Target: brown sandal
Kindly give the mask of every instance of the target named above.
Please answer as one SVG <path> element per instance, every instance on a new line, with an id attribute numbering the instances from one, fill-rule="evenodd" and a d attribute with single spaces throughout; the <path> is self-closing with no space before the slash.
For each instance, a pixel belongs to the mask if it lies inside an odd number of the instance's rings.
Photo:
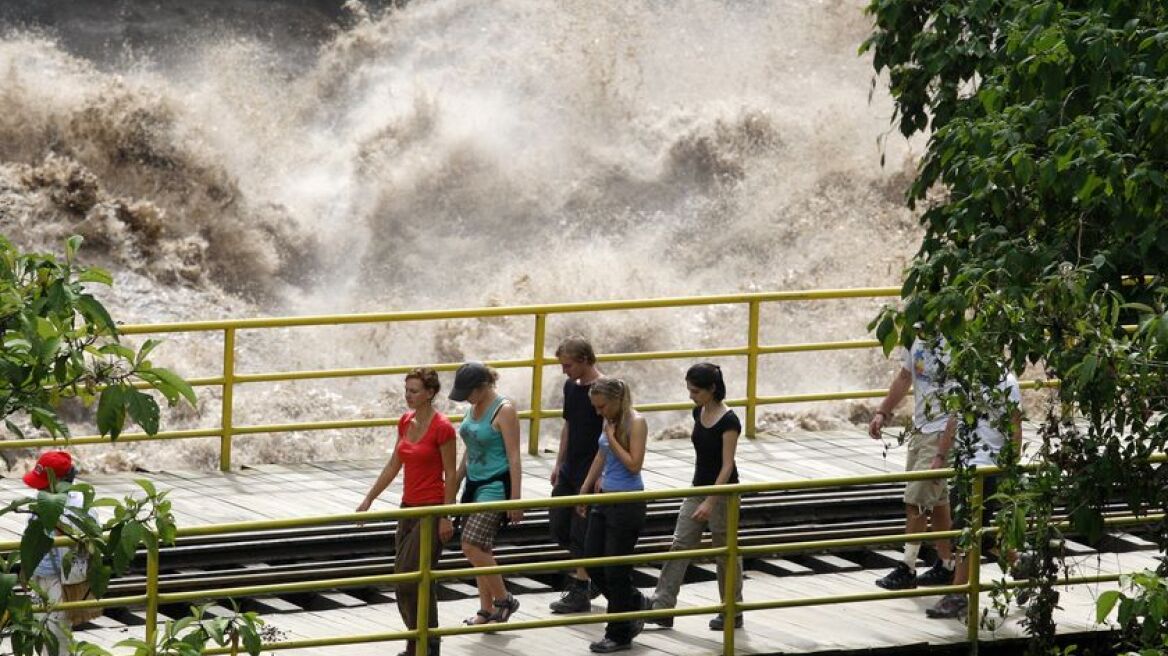
<path id="1" fill-rule="evenodd" d="M 513 595 L 509 594 L 504 600 L 494 600 L 493 605 L 496 610 L 489 615 L 489 622 L 494 623 L 506 623 L 513 614 L 518 610 L 520 605 L 518 601 Z"/>
<path id="2" fill-rule="evenodd" d="M 485 610 L 479 609 L 476 614 L 463 620 L 463 624 L 469 626 L 476 626 L 490 623 L 493 616 L 492 614 Z"/>

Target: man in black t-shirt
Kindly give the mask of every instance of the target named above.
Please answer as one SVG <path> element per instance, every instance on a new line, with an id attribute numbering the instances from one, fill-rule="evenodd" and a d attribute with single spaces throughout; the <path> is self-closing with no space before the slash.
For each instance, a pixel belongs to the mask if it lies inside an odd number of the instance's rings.
<path id="1" fill-rule="evenodd" d="M 563 423 L 556 462 L 551 475 L 552 497 L 578 494 L 598 450 L 598 440 L 603 428 L 603 420 L 594 409 L 589 398 L 590 386 L 602 375 L 596 366 L 596 356 L 590 343 L 583 338 L 573 337 L 563 341 L 555 351 L 567 380 L 564 385 Z M 574 506 L 551 508 L 549 515 L 550 530 L 553 538 L 575 558 L 583 558 L 586 520 L 577 513 Z M 590 580 L 585 568 L 577 568 L 574 577 L 570 577 L 561 598 L 549 605 L 552 613 L 569 613 L 591 611 Z"/>

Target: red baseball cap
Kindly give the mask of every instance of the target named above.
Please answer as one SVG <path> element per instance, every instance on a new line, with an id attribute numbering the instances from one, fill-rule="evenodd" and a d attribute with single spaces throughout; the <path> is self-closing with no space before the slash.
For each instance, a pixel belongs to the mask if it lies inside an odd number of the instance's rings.
<path id="1" fill-rule="evenodd" d="M 43 490 L 49 487 L 49 476 L 48 471 L 52 470 L 57 481 L 63 480 L 73 467 L 73 461 L 71 455 L 64 451 L 46 451 L 38 459 L 36 466 L 23 477 L 23 481 L 29 486 L 38 490 Z"/>

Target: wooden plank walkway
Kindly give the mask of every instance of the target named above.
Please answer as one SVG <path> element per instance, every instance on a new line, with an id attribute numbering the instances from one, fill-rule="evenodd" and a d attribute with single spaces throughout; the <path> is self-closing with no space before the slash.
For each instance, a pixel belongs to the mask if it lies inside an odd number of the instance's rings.
<path id="1" fill-rule="evenodd" d="M 170 492 L 180 526 L 349 512 L 357 505 L 384 463 L 378 460 L 294 465 L 265 465 L 231 473 L 205 472 L 133 473 L 85 477 L 104 495 L 119 495 L 137 489 L 131 479 L 144 477 Z M 753 612 L 746 616 L 746 628 L 737 634 L 737 654 L 810 653 L 837 650 L 857 650 L 964 643 L 966 632 L 961 621 L 926 620 L 923 610 L 936 601 L 936 597 Z M 893 448 L 884 459 L 881 446 L 859 430 L 771 434 L 741 442 L 738 460 L 742 482 L 806 479 L 894 472 L 903 470 L 903 450 Z M 359 599 L 340 593 L 327 610 L 305 609 L 281 599 L 273 599 L 265 619 L 289 640 L 396 630 L 402 627 L 390 590 L 371 598 Z M 761 564 L 749 562 L 744 593 L 748 602 L 875 591 L 874 580 L 885 572 L 838 560 L 830 562 L 831 574 L 798 559 Z M 446 638 L 442 650 L 446 656 L 474 655 L 588 653 L 588 644 L 603 634 L 600 625 Z M 692 656 L 721 653 L 721 634 L 707 630 L 708 616 L 679 617 L 673 630 L 646 628 L 630 653 L 649 656 Z M 644 468 L 648 489 L 688 486 L 692 470 L 692 451 L 688 440 L 652 442 Z M 1094 631 L 1094 600 L 1107 585 L 1086 585 L 1062 589 L 1057 621 L 1062 632 Z M 1078 575 L 1155 567 L 1153 549 L 1117 554 L 1087 553 L 1076 557 Z M 535 580 L 508 579 L 523 592 L 517 620 L 548 618 L 547 605 L 559 595 Z M 524 496 L 544 498 L 550 494 L 549 474 L 555 455 L 524 456 Z M 106 616 L 83 637 L 107 646 L 131 636 L 141 636 L 140 615 L 125 624 Z M 711 565 L 697 565 L 709 570 L 703 580 L 683 586 L 681 605 L 716 603 L 718 596 Z M 298 650 L 299 654 L 371 656 L 397 652 L 401 645 L 370 644 Z M 478 601 L 470 596 L 439 603 L 441 624 L 452 625 L 474 612 Z M 1022 637 L 1021 611 L 1015 608 L 996 630 L 981 632 L 983 641 Z M 20 533 L 20 520 L 0 517 L 0 534 L 11 540 Z M 24 490 L 18 475 L 0 479 L 4 499 Z M 400 480 L 374 508 L 394 508 L 400 492 Z M 983 566 L 984 581 L 1000 576 L 995 565 Z M 640 567 L 644 578 L 655 578 L 656 567 Z M 465 587 L 473 596 L 473 587 L 451 581 L 445 587 Z"/>

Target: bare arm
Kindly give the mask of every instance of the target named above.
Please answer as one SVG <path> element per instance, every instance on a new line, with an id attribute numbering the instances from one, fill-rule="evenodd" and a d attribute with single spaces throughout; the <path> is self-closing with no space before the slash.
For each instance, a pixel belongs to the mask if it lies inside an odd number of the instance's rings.
<path id="1" fill-rule="evenodd" d="M 556 460 L 550 477 L 550 481 L 554 487 L 558 481 L 558 475 L 563 463 L 568 448 L 569 432 L 566 419 L 561 427 L 559 445 Z"/>
<path id="2" fill-rule="evenodd" d="M 446 505 L 454 504 L 459 487 L 459 482 L 457 476 L 457 438 L 455 437 L 440 445 L 439 450 L 444 472 L 444 501 Z M 443 542 L 449 541 L 453 535 L 453 525 L 449 517 L 442 517 L 438 525 L 438 531 L 439 539 Z"/>
<path id="3" fill-rule="evenodd" d="M 615 457 L 633 474 L 639 474 L 643 466 L 647 440 L 647 422 L 639 414 L 633 418 L 630 428 L 629 441 L 629 447 L 626 451 L 613 436 L 609 435 L 609 447 Z"/>
<path id="4" fill-rule="evenodd" d="M 597 484 L 600 478 L 605 462 L 605 454 L 599 450 L 594 458 L 580 490 L 580 494 L 590 494 L 596 492 Z M 587 508 L 584 504 L 577 506 L 577 512 L 582 516 L 586 515 Z"/>
<path id="5" fill-rule="evenodd" d="M 371 505 L 373 500 L 380 496 L 396 477 L 401 469 L 401 462 L 398 456 L 396 443 L 391 457 L 361 503 L 356 510 L 358 512 L 364 512 L 368 510 Z"/>
<path id="6" fill-rule="evenodd" d="M 912 376 L 910 371 L 902 367 L 891 383 L 887 394 L 880 404 L 869 425 L 869 434 L 872 439 L 879 439 L 881 430 L 884 426 L 886 419 L 891 416 L 892 412 L 908 393 L 912 385 Z"/>
<path id="7" fill-rule="evenodd" d="M 511 489 L 511 500 L 521 499 L 522 464 L 520 454 L 520 432 L 517 411 L 511 403 L 505 403 L 498 411 L 494 424 L 495 428 L 502 434 L 510 471 Z M 508 513 L 513 522 L 521 521 L 523 514 L 523 510 L 513 510 Z"/>
<path id="8" fill-rule="evenodd" d="M 735 464 L 736 449 L 740 433 L 736 430 L 728 430 L 723 433 L 722 440 L 722 465 L 715 480 L 713 485 L 721 485 L 728 482 L 734 470 Z M 703 520 L 708 518 L 719 498 L 715 496 L 708 496 L 693 514 L 694 519 Z"/>
<path id="9" fill-rule="evenodd" d="M 955 440 L 957 421 L 955 417 L 950 416 L 943 431 L 941 436 L 938 441 L 938 451 L 931 463 L 931 469 L 937 469 L 944 468 Z"/>

